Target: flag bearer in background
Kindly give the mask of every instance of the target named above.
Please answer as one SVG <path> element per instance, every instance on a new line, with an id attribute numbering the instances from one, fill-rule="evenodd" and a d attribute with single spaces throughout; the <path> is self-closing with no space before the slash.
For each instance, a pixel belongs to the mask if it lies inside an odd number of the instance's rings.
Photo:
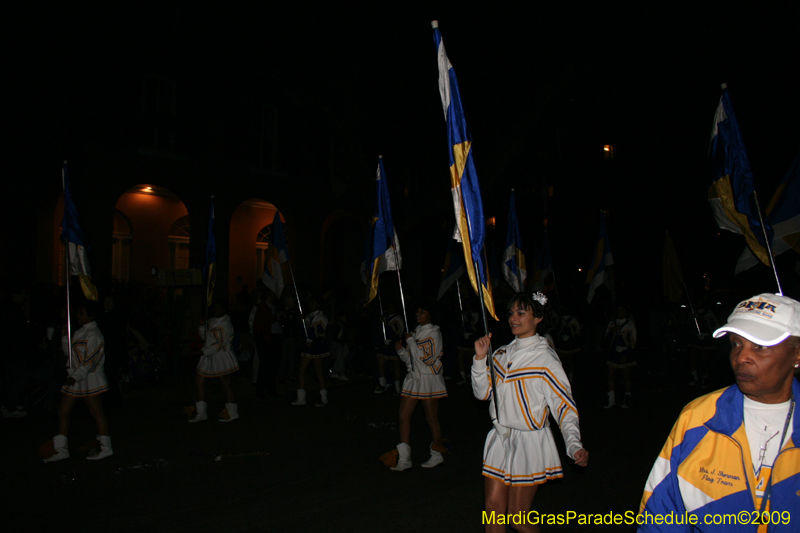
<path id="1" fill-rule="evenodd" d="M 443 366 L 441 361 L 443 350 L 442 337 L 439 327 L 432 324 L 433 304 L 422 302 L 416 312 L 417 326 L 414 331 L 405 335 L 405 346 L 399 341 L 394 345 L 399 357 L 406 363 L 408 372 L 403 383 L 399 413 L 400 442 L 397 446 L 398 458 L 394 471 L 403 471 L 412 468 L 410 440 L 410 422 L 418 401 L 422 401 L 426 419 L 431 433 L 430 458 L 420 466 L 424 468 L 432 468 L 444 462 L 442 453 L 445 449 L 442 444 L 441 428 L 438 417 L 438 400 L 447 396 L 447 391 L 443 376 Z"/>
<path id="2" fill-rule="evenodd" d="M 205 390 L 207 378 L 219 378 L 226 400 L 226 406 L 220 414 L 218 420 L 224 422 L 228 422 L 238 419 L 238 406 L 230 382 L 230 374 L 239 370 L 238 361 L 233 350 L 234 330 L 229 316 L 225 314 L 221 303 L 215 302 L 211 307 L 208 321 L 203 320 L 199 328 L 199 335 L 204 341 L 203 354 L 198 363 L 196 370 L 196 390 L 197 394 L 196 415 L 188 421 L 193 423 L 207 420 L 207 407 Z"/>
<path id="3" fill-rule="evenodd" d="M 320 308 L 319 300 L 315 298 L 309 301 L 309 314 L 304 318 L 308 335 L 305 347 L 301 348 L 301 362 L 299 372 L 299 388 L 297 392 L 297 400 L 291 404 L 298 406 L 306 405 L 305 375 L 308 367 L 313 360 L 315 373 L 319 382 L 320 392 L 320 399 L 317 403 L 316 407 L 322 407 L 328 404 L 328 395 L 323 366 L 323 359 L 330 356 L 330 352 L 326 339 L 327 318 Z"/>
<path id="4" fill-rule="evenodd" d="M 79 399 L 83 398 L 86 405 L 95 421 L 97 427 L 99 450 L 93 449 L 86 459 L 97 460 L 113 455 L 106 416 L 103 410 L 101 394 L 109 389 L 104 369 L 104 339 L 94 319 L 99 313 L 99 307 L 96 302 L 88 300 L 78 307 L 76 319 L 81 327 L 72 335 L 72 347 L 68 346 L 67 326 L 62 328 L 62 347 L 65 354 L 71 358 L 71 367 L 61 390 L 62 396 L 58 411 L 58 433 L 53 440 L 53 450 L 43 454 L 45 462 L 55 462 L 69 457 L 67 436 L 70 428 L 71 413 Z"/>

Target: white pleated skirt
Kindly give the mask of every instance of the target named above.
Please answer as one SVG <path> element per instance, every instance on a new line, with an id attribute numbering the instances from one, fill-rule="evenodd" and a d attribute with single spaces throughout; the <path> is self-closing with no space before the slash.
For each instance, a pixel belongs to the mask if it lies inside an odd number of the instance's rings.
<path id="1" fill-rule="evenodd" d="M 232 351 L 219 352 L 209 355 L 205 355 L 201 357 L 196 368 L 196 373 L 206 377 L 218 377 L 232 373 L 238 370 L 239 366 L 236 357 Z"/>
<path id="2" fill-rule="evenodd" d="M 95 371 L 88 374 L 86 378 L 72 385 L 62 387 L 61 392 L 70 396 L 85 397 L 100 394 L 109 390 L 108 382 L 103 369 L 100 368 Z"/>
<path id="3" fill-rule="evenodd" d="M 482 474 L 487 477 L 498 479 L 511 486 L 525 486 L 543 484 L 550 480 L 563 477 L 562 464 L 549 426 L 537 431 L 523 431 L 509 428 L 510 435 L 505 439 L 493 428 L 487 436 L 484 451 L 484 461 Z"/>
<path id="4" fill-rule="evenodd" d="M 445 382 L 441 374 L 418 374 L 415 379 L 414 373 L 408 373 L 404 380 L 401 392 L 401 396 L 420 399 L 430 399 L 447 397 L 447 392 Z"/>

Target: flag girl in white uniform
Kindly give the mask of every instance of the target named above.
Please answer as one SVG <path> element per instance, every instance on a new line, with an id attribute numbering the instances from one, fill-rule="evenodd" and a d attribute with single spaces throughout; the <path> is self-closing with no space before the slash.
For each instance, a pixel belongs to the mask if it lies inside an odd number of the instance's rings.
<path id="1" fill-rule="evenodd" d="M 113 455 L 106 417 L 104 411 L 100 394 L 110 389 L 104 370 L 104 338 L 95 321 L 99 308 L 96 302 L 88 301 L 78 307 L 76 318 L 81 327 L 72 334 L 72 347 L 69 346 L 66 326 L 62 331 L 62 347 L 64 352 L 70 359 L 71 368 L 61 390 L 62 396 L 58 411 L 58 424 L 59 434 L 53 438 L 53 454 L 44 458 L 44 462 L 52 462 L 68 458 L 69 454 L 67 437 L 71 420 L 71 413 L 79 399 L 83 398 L 86 405 L 95 420 L 98 434 L 97 439 L 100 444 L 99 450 L 93 450 L 86 458 L 96 460 Z"/>
<path id="2" fill-rule="evenodd" d="M 226 400 L 226 406 L 220 414 L 218 420 L 224 422 L 229 422 L 239 418 L 238 407 L 230 381 L 230 375 L 239 369 L 238 361 L 233 349 L 234 331 L 232 323 L 229 316 L 225 314 L 221 303 L 215 302 L 210 309 L 211 316 L 206 323 L 202 323 L 199 327 L 199 335 L 204 341 L 203 354 L 197 365 L 195 382 L 197 395 L 196 415 L 188 421 L 194 423 L 207 420 L 206 383 L 209 378 L 219 378 Z"/>
<path id="3" fill-rule="evenodd" d="M 537 325 L 543 320 L 547 299 L 543 294 L 522 292 L 515 295 L 508 305 L 508 321 L 516 340 L 495 351 L 491 358 L 494 368 L 496 397 L 494 396 L 487 364 L 491 334 L 476 340 L 472 372 L 473 393 L 477 398 L 490 401 L 490 413 L 494 426 L 487 436 L 484 452 L 485 500 L 486 513 L 528 513 L 539 485 L 553 479 L 563 477 L 560 459 L 549 425 L 548 417 L 551 413 L 558 422 L 566 445 L 568 455 L 580 466 L 587 466 L 589 455 L 581 443 L 577 409 L 572 398 L 571 387 L 556 354 L 544 338 L 536 334 Z M 527 524 L 513 525 L 517 531 L 538 531 L 538 526 Z M 505 524 L 486 524 L 486 531 L 505 531 Z"/>
<path id="4" fill-rule="evenodd" d="M 397 447 L 398 455 L 397 465 L 391 469 L 401 471 L 412 468 L 410 441 L 410 421 L 418 401 L 422 401 L 428 426 L 431 432 L 430 459 L 421 465 L 425 468 L 432 468 L 444 462 L 442 454 L 443 450 L 440 424 L 438 418 L 438 399 L 448 396 L 443 376 L 443 366 L 441 361 L 443 350 L 442 337 L 439 327 L 431 323 L 431 305 L 423 304 L 417 309 L 416 318 L 418 325 L 413 332 L 405 335 L 406 347 L 399 341 L 394 346 L 401 360 L 406 364 L 408 372 L 403 382 L 399 415 L 400 442 Z"/>

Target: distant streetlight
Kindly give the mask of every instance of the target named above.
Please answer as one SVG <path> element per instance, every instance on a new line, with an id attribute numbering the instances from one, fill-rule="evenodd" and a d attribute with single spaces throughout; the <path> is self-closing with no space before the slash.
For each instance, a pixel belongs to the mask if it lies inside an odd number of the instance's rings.
<path id="1" fill-rule="evenodd" d="M 607 161 L 614 158 L 614 146 L 609 144 L 607 144 L 603 146 L 604 157 Z"/>

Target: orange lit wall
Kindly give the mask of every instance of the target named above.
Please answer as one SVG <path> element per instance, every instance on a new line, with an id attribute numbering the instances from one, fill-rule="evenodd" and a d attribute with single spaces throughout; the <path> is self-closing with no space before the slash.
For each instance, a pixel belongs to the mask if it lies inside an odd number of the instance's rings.
<path id="1" fill-rule="evenodd" d="M 231 297 L 242 289 L 243 285 L 247 285 L 250 292 L 254 289 L 256 281 L 256 240 L 261 229 L 273 222 L 276 210 L 275 206 L 264 201 L 255 199 L 250 199 L 239 205 L 232 215 L 230 227 L 229 275 L 229 293 Z M 282 214 L 280 219 L 285 222 Z"/>
<path id="2" fill-rule="evenodd" d="M 167 269 L 169 265 L 168 231 L 175 220 L 188 214 L 188 210 L 179 198 L 160 196 L 126 192 L 119 199 L 115 207 L 129 219 L 133 237 L 131 253 L 130 276 L 131 281 L 144 282 L 152 282 L 151 268 Z M 195 235 L 202 222 L 193 220 L 192 230 Z"/>

